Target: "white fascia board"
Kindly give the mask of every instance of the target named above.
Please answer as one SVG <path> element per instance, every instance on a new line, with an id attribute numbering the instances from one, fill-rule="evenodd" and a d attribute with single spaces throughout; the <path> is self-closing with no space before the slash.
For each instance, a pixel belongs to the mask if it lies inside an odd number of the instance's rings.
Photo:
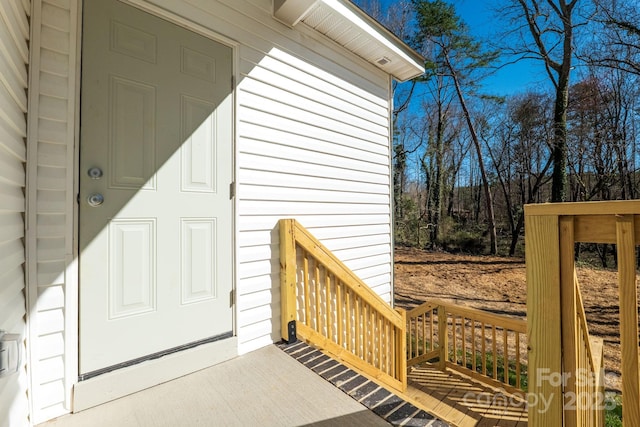
<path id="1" fill-rule="evenodd" d="M 347 19 L 371 37 L 392 51 L 416 70 L 416 74 L 410 78 L 416 77 L 424 73 L 424 58 L 416 52 L 378 22 L 372 18 L 348 0 L 321 0 L 323 4 L 328 6 Z"/>

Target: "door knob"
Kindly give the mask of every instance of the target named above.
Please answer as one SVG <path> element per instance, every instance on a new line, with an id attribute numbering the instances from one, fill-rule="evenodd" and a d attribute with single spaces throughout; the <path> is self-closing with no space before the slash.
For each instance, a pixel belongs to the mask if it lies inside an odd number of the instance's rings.
<path id="1" fill-rule="evenodd" d="M 88 176 L 92 179 L 99 179 L 103 176 L 103 172 L 101 168 L 97 167 L 91 167 L 88 171 Z"/>
<path id="2" fill-rule="evenodd" d="M 104 201 L 104 197 L 102 194 L 98 193 L 94 193 L 90 195 L 89 195 L 87 199 L 88 204 L 92 207 L 96 207 L 101 205 Z"/>

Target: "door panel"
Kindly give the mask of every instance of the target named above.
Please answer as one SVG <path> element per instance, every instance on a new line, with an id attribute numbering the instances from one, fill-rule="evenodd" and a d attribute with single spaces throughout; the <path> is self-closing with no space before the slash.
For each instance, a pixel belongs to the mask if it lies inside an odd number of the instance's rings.
<path id="1" fill-rule="evenodd" d="M 230 48 L 115 0 L 88 0 L 84 2 L 81 108 L 80 189 L 80 374 L 108 370 L 112 366 L 232 332 L 232 204 L 228 188 L 232 178 L 232 54 Z M 94 207 L 89 202 L 90 195 L 102 194 L 104 201 Z M 90 168 L 99 168 L 102 173 L 89 173 Z"/>

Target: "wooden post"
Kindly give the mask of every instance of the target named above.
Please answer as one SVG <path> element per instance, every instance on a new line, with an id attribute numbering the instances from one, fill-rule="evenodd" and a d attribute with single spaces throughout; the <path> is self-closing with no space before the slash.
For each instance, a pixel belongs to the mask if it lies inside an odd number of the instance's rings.
<path id="1" fill-rule="evenodd" d="M 281 293 L 281 333 L 284 340 L 290 343 L 296 341 L 295 327 L 296 315 L 296 260 L 295 237 L 295 220 L 291 219 L 283 219 L 279 221 L 280 235 L 280 271 Z"/>
<path id="2" fill-rule="evenodd" d="M 446 369 L 446 363 L 448 360 L 448 342 L 447 319 L 446 308 L 440 304 L 437 308 L 438 318 L 438 332 L 439 336 L 438 340 L 440 353 L 439 356 L 439 368 L 442 370 Z"/>
<path id="3" fill-rule="evenodd" d="M 638 311 L 636 284 L 635 253 L 635 240 L 634 219 L 632 215 L 626 215 L 617 217 L 616 226 L 620 316 L 620 335 L 622 358 L 621 372 L 622 376 L 622 406 L 624 426 L 640 426 L 640 384 L 638 354 Z"/>
<path id="4" fill-rule="evenodd" d="M 403 393 L 406 389 L 407 385 L 407 326 L 406 328 L 407 320 L 407 314 L 405 310 L 400 308 L 395 309 L 401 316 L 403 328 L 399 330 L 396 343 L 396 350 L 397 378 L 401 383 Z"/>
<path id="5" fill-rule="evenodd" d="M 525 206 L 525 231 L 527 294 L 527 326 L 529 341 L 529 399 L 528 422 L 531 427 L 561 426 L 563 422 L 561 331 L 559 243 L 559 223 L 557 215 L 527 215 L 527 206 Z"/>
<path id="6" fill-rule="evenodd" d="M 566 382 L 564 390 L 564 404 L 570 404 L 574 407 L 566 406 L 564 417 L 565 427 L 575 427 L 582 424 L 582 411 L 577 410 L 577 404 L 582 397 L 578 395 L 576 384 L 576 376 L 578 372 L 578 336 L 576 290 L 574 251 L 574 216 L 565 216 L 559 218 L 560 236 L 560 290 L 562 311 L 561 315 L 563 363 L 562 371 L 566 376 L 562 377 Z"/>

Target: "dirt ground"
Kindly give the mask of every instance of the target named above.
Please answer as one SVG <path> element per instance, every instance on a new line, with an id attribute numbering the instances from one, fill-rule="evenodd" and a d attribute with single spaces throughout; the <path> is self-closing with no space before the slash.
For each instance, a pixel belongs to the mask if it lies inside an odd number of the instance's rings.
<path id="1" fill-rule="evenodd" d="M 400 247 L 395 249 L 395 299 L 398 306 L 408 309 L 430 299 L 438 299 L 457 304 L 511 316 L 526 318 L 526 278 L 524 259 L 486 256 L 475 256 L 423 251 L 417 249 Z M 601 337 L 604 341 L 606 386 L 609 390 L 620 391 L 620 346 L 618 324 L 619 305 L 615 272 L 590 268 L 578 268 L 578 276 L 585 307 L 590 334 Z"/>

